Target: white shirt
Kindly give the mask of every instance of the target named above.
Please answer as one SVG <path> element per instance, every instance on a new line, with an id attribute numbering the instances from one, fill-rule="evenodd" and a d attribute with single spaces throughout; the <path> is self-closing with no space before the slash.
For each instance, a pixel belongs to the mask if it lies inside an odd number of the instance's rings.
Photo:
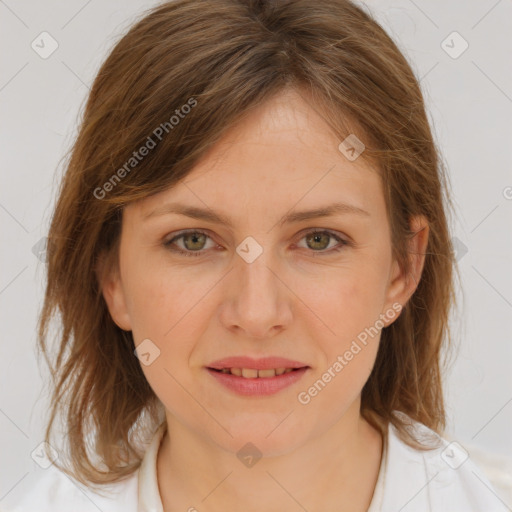
<path id="1" fill-rule="evenodd" d="M 378 479 L 368 512 L 501 512 L 510 511 L 485 477 L 460 445 L 442 439 L 442 447 L 426 451 L 415 450 L 400 440 L 394 427 L 390 424 L 383 454 Z M 104 496 L 80 485 L 53 466 L 45 470 L 39 469 L 35 482 L 30 482 L 30 478 L 25 478 L 0 504 L 0 512 L 164 512 L 159 493 L 156 468 L 157 455 L 166 427 L 165 422 L 157 430 L 146 450 L 141 467 L 127 479 L 104 488 L 108 494 Z M 423 425 L 414 423 L 416 433 L 437 436 L 432 431 Z M 12 505 L 8 508 L 8 499 Z"/>

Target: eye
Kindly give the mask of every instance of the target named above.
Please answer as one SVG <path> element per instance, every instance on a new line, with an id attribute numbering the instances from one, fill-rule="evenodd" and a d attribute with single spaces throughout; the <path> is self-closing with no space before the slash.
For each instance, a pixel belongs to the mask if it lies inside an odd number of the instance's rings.
<path id="1" fill-rule="evenodd" d="M 200 256 L 204 253 L 200 252 L 204 249 L 205 241 L 210 238 L 207 233 L 201 230 L 192 230 L 188 231 L 182 232 L 163 244 L 170 250 L 187 256 Z M 183 247 L 181 247 L 176 243 L 179 240 L 183 242 Z M 172 245 L 176 244 L 177 248 Z"/>
<path id="2" fill-rule="evenodd" d="M 306 247 L 313 249 L 313 257 L 318 255 L 314 253 L 320 253 L 319 255 L 329 254 L 333 252 L 338 252 L 345 246 L 351 243 L 328 230 L 311 230 L 304 235 L 301 239 L 306 241 Z M 338 241 L 338 245 L 330 246 L 330 243 L 334 240 Z"/>
<path id="3" fill-rule="evenodd" d="M 208 248 L 206 245 L 207 240 L 212 241 L 210 236 L 205 231 L 199 230 L 190 230 L 186 231 L 182 231 L 172 238 L 162 244 L 171 251 L 188 256 L 202 256 Z M 320 230 L 316 229 L 305 233 L 300 240 L 306 240 L 306 248 L 312 249 L 313 256 L 322 255 L 340 251 L 345 246 L 351 245 L 350 242 L 327 230 Z M 335 240 L 339 243 L 333 247 L 329 247 L 332 240 Z"/>

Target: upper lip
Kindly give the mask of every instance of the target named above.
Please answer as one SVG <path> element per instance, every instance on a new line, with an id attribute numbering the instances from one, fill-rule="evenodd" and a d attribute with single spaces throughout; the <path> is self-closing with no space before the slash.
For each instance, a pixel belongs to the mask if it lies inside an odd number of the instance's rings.
<path id="1" fill-rule="evenodd" d="M 284 368 L 300 368 L 309 366 L 304 363 L 276 356 L 271 356 L 258 359 L 254 359 L 246 356 L 237 356 L 233 357 L 228 357 L 213 362 L 208 365 L 209 368 L 216 369 L 235 368 L 256 369 L 258 370 Z"/>

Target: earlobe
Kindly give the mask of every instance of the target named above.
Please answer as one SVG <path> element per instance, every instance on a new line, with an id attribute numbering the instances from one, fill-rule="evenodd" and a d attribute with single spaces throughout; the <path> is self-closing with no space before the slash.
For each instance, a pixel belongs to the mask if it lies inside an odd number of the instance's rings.
<path id="1" fill-rule="evenodd" d="M 108 265 L 106 261 L 102 260 L 98 266 L 98 278 L 102 293 L 113 321 L 122 329 L 129 332 L 132 329 L 125 298 L 124 291 L 122 286 L 121 279 L 118 269 L 112 265 Z"/>
<path id="2" fill-rule="evenodd" d="M 386 303 L 386 310 L 392 307 L 393 304 L 398 303 L 404 307 L 417 288 L 420 281 L 423 270 L 428 242 L 429 229 L 428 222 L 424 216 L 416 216 L 411 219 L 410 228 L 413 233 L 408 243 L 408 255 L 410 263 L 409 272 L 406 274 L 397 261 L 393 261 L 393 266 L 388 287 L 388 293 Z"/>

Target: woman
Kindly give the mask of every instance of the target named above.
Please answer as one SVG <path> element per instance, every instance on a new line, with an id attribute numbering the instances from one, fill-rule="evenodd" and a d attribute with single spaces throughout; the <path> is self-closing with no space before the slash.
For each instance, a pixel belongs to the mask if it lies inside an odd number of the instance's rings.
<path id="1" fill-rule="evenodd" d="M 152 10 L 121 39 L 102 66 L 92 88 L 56 206 L 49 235 L 47 290 L 40 325 L 40 343 L 55 376 L 53 407 L 47 433 L 53 465 L 17 510 L 215 511 L 222 510 L 453 511 L 506 510 L 463 448 L 440 437 L 445 423 L 440 356 L 449 339 L 448 320 L 453 300 L 453 255 L 446 217 L 450 201 L 419 85 L 403 55 L 378 24 L 348 0 L 268 2 L 215 0 L 170 1 Z M 58 309 L 63 326 L 57 358 L 51 354 L 47 325 Z M 62 413 L 66 429 L 62 449 L 51 436 Z"/>

